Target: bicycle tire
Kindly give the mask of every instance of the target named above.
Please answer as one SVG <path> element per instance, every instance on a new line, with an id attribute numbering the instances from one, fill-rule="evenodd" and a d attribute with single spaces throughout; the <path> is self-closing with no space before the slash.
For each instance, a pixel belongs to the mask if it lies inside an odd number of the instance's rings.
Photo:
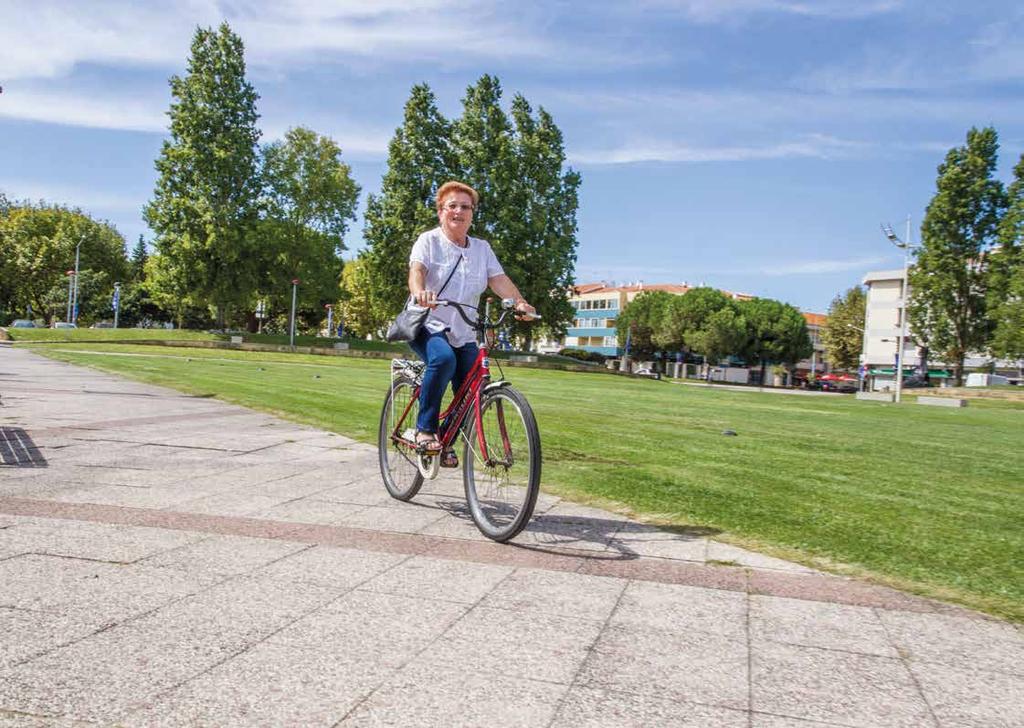
<path id="1" fill-rule="evenodd" d="M 380 469 L 385 488 L 392 497 L 401 501 L 408 501 L 416 495 L 422 486 L 424 480 L 416 461 L 416 455 L 408 448 L 391 442 L 391 434 L 397 425 L 397 418 L 401 416 L 415 391 L 416 384 L 406 376 L 395 379 L 388 391 L 381 414 L 378 435 L 378 452 Z M 414 427 L 418 409 L 418 403 L 414 403 L 406 418 L 410 427 Z"/>
<path id="2" fill-rule="evenodd" d="M 472 413 L 468 416 L 464 431 L 465 435 L 463 474 L 467 503 L 474 522 L 484 535 L 497 542 L 506 542 L 520 533 L 530 520 L 538 497 L 541 477 L 541 441 L 535 417 L 525 396 L 511 387 L 501 387 L 485 393 L 481 401 L 481 419 L 488 455 L 481 454 L 476 421 Z"/>

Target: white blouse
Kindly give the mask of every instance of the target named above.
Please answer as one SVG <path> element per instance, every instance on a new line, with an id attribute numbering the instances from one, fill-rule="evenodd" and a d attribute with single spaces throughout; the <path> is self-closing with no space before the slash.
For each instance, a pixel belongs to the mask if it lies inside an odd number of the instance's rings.
<path id="1" fill-rule="evenodd" d="M 487 289 L 489 278 L 505 273 L 488 242 L 482 239 L 469 237 L 467 246 L 463 248 L 450 241 L 439 227 L 420 235 L 413 246 L 410 256 L 410 265 L 415 262 L 421 263 L 427 270 L 425 285 L 426 289 L 439 293 L 438 298 L 455 301 L 476 308 L 481 294 Z M 438 307 L 431 312 L 425 324 L 429 332 L 447 331 L 448 342 L 454 347 L 460 347 L 476 340 L 476 333 L 463 320 L 453 307 Z M 455 271 L 444 290 L 439 291 L 454 267 Z M 476 314 L 466 309 L 465 314 L 474 320 Z"/>

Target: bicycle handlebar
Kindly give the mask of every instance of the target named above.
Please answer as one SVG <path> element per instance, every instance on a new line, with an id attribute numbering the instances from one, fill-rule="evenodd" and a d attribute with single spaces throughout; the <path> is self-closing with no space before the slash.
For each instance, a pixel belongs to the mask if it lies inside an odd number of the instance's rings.
<path id="1" fill-rule="evenodd" d="M 506 318 L 511 313 L 521 319 L 532 320 L 537 320 L 541 319 L 541 315 L 519 312 L 515 312 L 512 299 L 503 299 L 502 304 L 503 312 L 497 321 L 492 324 L 485 322 L 473 321 L 467 316 L 463 309 L 468 308 L 475 311 L 475 307 L 470 306 L 454 301 L 439 299 L 434 302 L 437 306 L 453 306 L 460 316 L 468 325 L 476 330 L 481 331 L 488 329 L 495 329 L 502 325 Z"/>

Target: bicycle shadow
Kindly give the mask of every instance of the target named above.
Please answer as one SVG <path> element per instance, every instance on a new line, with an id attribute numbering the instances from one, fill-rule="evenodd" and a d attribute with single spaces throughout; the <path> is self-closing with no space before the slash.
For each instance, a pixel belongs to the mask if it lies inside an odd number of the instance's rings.
<path id="1" fill-rule="evenodd" d="M 701 541 L 721 533 L 719 529 L 694 526 L 656 526 L 612 518 L 581 516 L 536 514 L 521 534 L 511 541 L 508 546 L 541 553 L 578 556 L 598 560 L 620 561 L 637 559 L 694 542 Z M 466 501 L 454 497 L 450 500 L 436 499 L 432 505 L 420 504 L 424 507 L 437 508 L 453 517 L 471 524 L 472 520 Z"/>
<path id="2" fill-rule="evenodd" d="M 0 467 L 32 468 L 45 467 L 49 465 L 39 448 L 23 428 L 0 426 Z"/>

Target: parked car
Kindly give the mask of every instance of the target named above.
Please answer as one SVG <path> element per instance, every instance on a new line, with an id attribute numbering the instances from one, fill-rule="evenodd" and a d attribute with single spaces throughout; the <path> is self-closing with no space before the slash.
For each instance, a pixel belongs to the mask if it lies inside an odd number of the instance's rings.
<path id="1" fill-rule="evenodd" d="M 100 329 L 113 328 L 113 323 L 104 321 L 94 323 L 89 327 L 92 329 Z"/>
<path id="2" fill-rule="evenodd" d="M 38 328 L 33 321 L 24 319 L 17 319 L 12 322 L 9 328 Z"/>
<path id="3" fill-rule="evenodd" d="M 70 322 L 58 321 L 53 323 L 51 326 L 52 329 L 77 329 L 77 324 Z"/>

